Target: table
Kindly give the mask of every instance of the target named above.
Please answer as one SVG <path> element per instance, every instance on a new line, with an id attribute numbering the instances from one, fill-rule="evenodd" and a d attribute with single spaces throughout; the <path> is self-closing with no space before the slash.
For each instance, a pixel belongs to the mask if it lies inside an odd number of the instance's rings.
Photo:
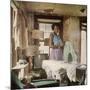
<path id="1" fill-rule="evenodd" d="M 18 70 L 19 72 L 18 73 L 18 77 L 20 80 L 24 78 L 24 77 L 28 72 L 28 63 L 24 64 L 17 64 L 14 68 L 13 66 L 12 70 Z M 26 73 L 25 71 L 26 68 Z"/>

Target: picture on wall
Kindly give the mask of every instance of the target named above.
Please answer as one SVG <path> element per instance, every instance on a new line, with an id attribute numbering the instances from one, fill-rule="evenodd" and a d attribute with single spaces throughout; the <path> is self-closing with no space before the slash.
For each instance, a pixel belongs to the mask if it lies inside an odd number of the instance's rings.
<path id="1" fill-rule="evenodd" d="M 11 31 L 11 64 L 11 69 L 10 67 L 11 73 L 11 89 L 23 89 L 40 88 L 53 87 L 57 87 L 74 86 L 87 85 L 87 5 L 71 4 L 60 3 L 44 2 L 24 1 L 11 0 L 10 5 Z"/>

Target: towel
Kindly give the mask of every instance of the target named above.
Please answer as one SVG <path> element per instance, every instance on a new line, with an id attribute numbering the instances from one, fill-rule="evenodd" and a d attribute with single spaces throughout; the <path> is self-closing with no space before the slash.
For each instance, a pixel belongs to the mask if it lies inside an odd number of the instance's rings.
<path id="1" fill-rule="evenodd" d="M 63 57 L 66 62 L 68 62 L 68 58 L 70 54 L 72 57 L 72 62 L 77 63 L 77 56 L 74 50 L 72 43 L 70 41 L 66 41 L 65 44 L 64 49 L 64 53 Z"/>

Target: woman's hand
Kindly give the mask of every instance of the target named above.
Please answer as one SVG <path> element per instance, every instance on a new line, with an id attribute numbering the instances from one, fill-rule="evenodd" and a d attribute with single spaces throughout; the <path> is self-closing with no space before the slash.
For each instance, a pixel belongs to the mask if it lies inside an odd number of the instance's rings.
<path id="1" fill-rule="evenodd" d="M 58 45 L 54 45 L 53 48 L 56 49 L 60 47 Z"/>
<path id="2" fill-rule="evenodd" d="M 63 44 L 62 44 L 58 47 L 63 47 L 65 45 Z"/>

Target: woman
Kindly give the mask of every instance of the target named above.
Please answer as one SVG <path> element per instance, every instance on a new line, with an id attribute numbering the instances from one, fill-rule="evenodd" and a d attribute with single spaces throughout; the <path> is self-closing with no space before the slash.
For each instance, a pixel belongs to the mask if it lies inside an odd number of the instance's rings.
<path id="1" fill-rule="evenodd" d="M 52 25 L 52 29 L 53 31 L 50 35 L 50 40 L 49 44 L 50 48 L 50 59 L 61 60 L 62 60 L 62 51 L 61 47 L 63 47 L 63 43 L 60 37 L 60 30 L 59 25 L 55 23 L 55 24 Z M 51 48 L 52 48 L 52 49 L 51 50 Z"/>

